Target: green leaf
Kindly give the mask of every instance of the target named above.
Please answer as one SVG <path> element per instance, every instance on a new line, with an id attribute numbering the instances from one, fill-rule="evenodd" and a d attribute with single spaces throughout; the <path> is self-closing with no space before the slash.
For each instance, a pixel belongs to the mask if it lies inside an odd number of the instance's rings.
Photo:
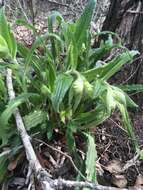
<path id="1" fill-rule="evenodd" d="M 43 35 L 38 37 L 33 44 L 28 54 L 27 55 L 25 67 L 25 70 L 27 70 L 32 62 L 33 55 L 35 51 L 38 47 L 42 45 L 42 46 L 45 50 L 46 46 L 46 43 L 47 39 L 51 38 L 55 39 L 61 43 L 63 43 L 61 39 L 58 35 L 51 33 L 47 33 Z"/>
<path id="2" fill-rule="evenodd" d="M 53 13 L 53 14 L 48 17 L 48 29 L 49 33 L 54 33 L 54 25 L 56 22 L 57 21 L 58 21 L 60 25 L 63 20 L 64 22 L 64 20 L 60 13 L 56 11 Z M 55 61 L 56 58 L 58 53 L 57 52 L 56 42 L 54 38 L 51 36 L 50 35 L 51 46 L 52 54 Z"/>
<path id="3" fill-rule="evenodd" d="M 3 126 L 1 124 L 0 131 L 0 139 L 1 141 L 0 146 L 10 145 L 8 144 L 12 143 L 10 141 L 11 137 L 12 137 L 17 134 L 16 128 L 14 128 L 15 126 L 14 127 L 11 123 L 11 125 Z"/>
<path id="4" fill-rule="evenodd" d="M 97 155 L 96 148 L 94 140 L 94 136 L 93 138 L 90 134 L 85 134 L 88 140 L 87 147 L 86 160 L 85 164 L 86 162 L 86 177 L 87 181 L 90 181 L 95 183 L 96 181 L 96 163 Z M 89 190 L 89 188 L 83 188 L 83 190 Z"/>
<path id="5" fill-rule="evenodd" d="M 40 124 L 41 124 L 47 120 L 48 118 L 48 117 L 47 113 L 40 110 L 34 110 L 36 111 L 32 112 L 25 116 L 23 118 L 25 125 L 26 129 L 29 130 L 36 127 Z"/>
<path id="6" fill-rule="evenodd" d="M 7 156 L 0 156 L 0 183 L 2 183 L 4 179 L 5 178 L 6 178 L 7 169 L 8 165 L 8 160 Z"/>
<path id="7" fill-rule="evenodd" d="M 96 63 L 97 61 L 102 59 L 104 55 L 110 51 L 110 49 L 106 49 L 106 46 L 105 48 L 103 47 L 98 47 L 100 48 L 92 49 L 90 50 L 89 61 L 90 61 L 90 65 L 96 65 Z"/>
<path id="8" fill-rule="evenodd" d="M 103 81 L 99 79 L 95 80 L 95 82 L 93 84 L 93 99 L 95 99 L 99 97 L 100 95 L 104 93 L 107 88 L 107 86 L 104 81 Z"/>
<path id="9" fill-rule="evenodd" d="M 112 61 L 108 63 L 107 64 L 104 69 L 100 75 L 101 78 L 103 78 L 103 80 L 107 80 L 111 77 L 118 71 L 119 71 L 122 66 L 127 63 L 132 61 L 134 56 L 140 53 L 137 51 L 131 50 L 133 51 L 129 51 L 128 53 L 128 51 L 123 53 L 116 58 Z"/>
<path id="10" fill-rule="evenodd" d="M 12 32 L 11 33 L 10 27 L 7 22 L 6 17 L 5 17 L 3 8 L 1 8 L 0 11 L 0 34 L 5 40 L 7 42 L 8 48 L 12 58 L 14 59 L 16 58 L 17 48 L 16 40 L 15 39 Z"/>
<path id="11" fill-rule="evenodd" d="M 111 87 L 110 88 L 110 84 L 107 88 L 106 99 L 106 103 L 107 109 L 109 114 L 111 115 L 111 113 L 115 110 L 116 106 L 116 102 L 114 98 L 114 93 Z"/>
<path id="12" fill-rule="evenodd" d="M 55 111 L 59 112 L 59 107 L 62 102 L 64 97 L 65 97 L 66 93 L 70 87 L 72 83 L 73 79 L 74 78 L 70 75 L 65 74 L 61 74 L 56 78 L 55 82 L 54 91 L 52 93 L 52 103 L 55 110 Z"/>
<path id="13" fill-rule="evenodd" d="M 124 105 L 128 107 L 135 108 L 139 107 L 137 106 L 139 105 L 135 104 L 135 103 L 126 93 L 125 94 L 123 90 L 117 87 L 113 86 L 112 87 L 112 88 L 114 92 L 114 99 L 119 103 Z"/>
<path id="14" fill-rule="evenodd" d="M 75 40 L 74 42 L 74 36 L 76 27 L 76 23 L 69 23 L 63 22 L 61 26 L 61 35 L 65 43 L 66 50 L 68 50 L 69 47 L 72 42 L 74 44 Z"/>
<path id="15" fill-rule="evenodd" d="M 132 84 L 128 85 L 129 84 L 125 85 L 118 85 L 118 87 L 122 89 L 124 91 L 130 93 L 136 93 L 143 92 L 143 85 L 141 84 Z"/>
<path id="16" fill-rule="evenodd" d="M 0 122 L 1 126 L 0 131 L 3 129 L 4 131 L 4 127 L 8 124 L 8 121 L 11 116 L 15 111 L 19 105 L 20 105 L 24 102 L 27 101 L 28 98 L 32 96 L 38 96 L 37 94 L 31 93 L 24 93 L 18 96 L 14 99 L 9 102 L 6 109 L 4 110 L 0 117 Z"/>
<path id="17" fill-rule="evenodd" d="M 113 44 L 113 40 L 111 36 L 112 35 L 109 35 L 107 40 L 105 42 L 101 42 L 100 47 L 95 49 L 90 49 L 89 59 L 90 63 L 90 66 L 92 66 L 96 65 L 96 62 L 103 59 L 104 56 L 108 54 L 106 53 L 109 53 L 112 49 L 116 47 L 121 47 L 117 44 Z"/>
<path id="18" fill-rule="evenodd" d="M 92 128 L 97 126 L 103 122 L 108 118 L 110 117 L 110 115 L 107 110 L 106 107 L 106 105 L 100 104 L 99 104 L 95 109 L 90 111 L 78 114 L 74 120 L 76 122 L 81 125 L 81 127 L 80 125 L 81 129 L 85 129 Z"/>
<path id="19" fill-rule="evenodd" d="M 82 73 L 89 81 L 96 80 L 94 79 L 99 78 L 106 81 L 107 80 L 111 77 L 117 72 L 118 72 L 123 65 L 127 63 L 132 61 L 134 56 L 138 54 L 138 51 L 130 51 L 128 52 L 129 51 L 125 52 L 120 55 L 119 55 L 111 61 L 99 67 L 96 67 L 92 69 L 86 71 Z"/>
<path id="20" fill-rule="evenodd" d="M 74 135 L 73 135 L 76 131 L 76 127 L 73 123 L 69 123 L 68 125 L 67 123 L 66 129 L 67 127 L 66 132 L 66 139 L 67 143 L 70 153 L 75 153 L 76 151 L 76 147 Z"/>
<path id="21" fill-rule="evenodd" d="M 95 8 L 96 2 L 96 0 L 89 0 L 89 1 L 83 13 L 77 23 L 75 33 L 75 41 L 77 45 L 77 48 L 80 50 L 82 46 L 83 43 L 85 43 L 86 36 L 87 34 L 88 29 L 89 31 L 91 20 L 92 20 L 92 16 Z"/>
<path id="22" fill-rule="evenodd" d="M 124 92 L 120 89 L 116 87 L 112 87 L 113 92 L 113 96 L 115 100 L 116 101 L 121 104 L 125 106 L 126 107 L 127 106 L 126 103 L 126 98 Z"/>
<path id="23" fill-rule="evenodd" d="M 135 136 L 132 124 L 127 110 L 125 106 L 123 104 L 119 104 L 117 105 L 121 113 L 122 117 L 123 124 L 128 133 L 129 137 L 130 136 L 134 146 L 137 152 L 139 151 L 139 145 Z"/>
<path id="24" fill-rule="evenodd" d="M 124 92 L 125 95 L 127 107 L 134 108 L 138 108 L 138 105 L 125 93 Z"/>
<path id="25" fill-rule="evenodd" d="M 25 47 L 22 43 L 18 43 L 17 45 L 18 51 L 19 54 L 26 59 L 27 55 L 28 55 L 30 50 L 28 49 L 30 48 Z"/>
<path id="26" fill-rule="evenodd" d="M 103 70 L 105 66 L 99 66 L 101 67 L 96 67 L 92 69 L 87 70 L 83 72 L 82 71 L 82 75 L 90 82 L 91 81 L 93 81 L 99 78 L 100 80 L 100 74 Z"/>
<path id="27" fill-rule="evenodd" d="M 89 83 L 86 79 L 85 77 L 84 82 L 84 92 L 85 96 L 87 96 L 93 99 L 94 88 L 92 84 Z"/>
<path id="28" fill-rule="evenodd" d="M 47 64 L 48 66 L 48 79 L 50 90 L 53 91 L 54 87 L 54 85 L 56 77 L 56 70 L 54 66 L 50 60 L 49 60 Z"/>
<path id="29" fill-rule="evenodd" d="M 41 89 L 41 94 L 45 96 L 43 97 L 49 97 L 50 99 L 51 95 L 51 91 L 50 90 L 46 85 L 42 84 Z"/>
<path id="30" fill-rule="evenodd" d="M 4 38 L 0 35 L 0 58 L 4 58 L 8 57 L 9 53 L 9 51 L 7 43 Z"/>
<path id="31" fill-rule="evenodd" d="M 67 57 L 67 64 L 68 68 L 75 69 L 76 69 L 77 65 L 78 57 L 78 51 L 75 44 L 73 43 L 75 42 L 71 42 L 69 46 Z"/>
<path id="32" fill-rule="evenodd" d="M 5 103 L 7 99 L 7 90 L 5 85 L 4 76 L 3 78 L 2 74 L 0 74 L 0 98 L 2 101 L 3 99 Z"/>
<path id="33" fill-rule="evenodd" d="M 73 82 L 72 87 L 71 91 L 72 90 L 73 90 L 74 100 L 75 101 L 71 103 L 70 101 L 70 104 L 73 104 L 73 112 L 76 110 L 79 104 L 80 103 L 83 96 L 84 86 L 84 80 L 82 76 L 83 75 L 78 74 L 78 75 L 77 79 Z M 69 95 L 70 97 L 70 94 Z"/>

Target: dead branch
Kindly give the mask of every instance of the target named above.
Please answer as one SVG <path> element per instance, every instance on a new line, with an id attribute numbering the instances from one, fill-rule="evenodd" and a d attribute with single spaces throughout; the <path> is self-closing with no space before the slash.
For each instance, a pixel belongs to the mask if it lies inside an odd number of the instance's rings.
<path id="1" fill-rule="evenodd" d="M 61 3 L 56 1 L 50 0 L 46 0 L 50 3 L 55 4 L 60 6 L 69 7 L 69 5 L 64 3 Z"/>
<path id="2" fill-rule="evenodd" d="M 38 180 L 39 181 L 40 181 L 43 188 L 43 190 L 53 190 L 53 189 L 50 185 L 49 181 L 51 180 L 49 176 L 50 176 L 46 171 L 41 165 L 38 159 L 37 158 L 31 143 L 30 140 L 30 138 L 26 130 L 25 129 L 23 121 L 18 108 L 17 108 L 15 112 L 14 111 L 14 115 L 16 122 L 17 129 L 21 137 L 21 139 L 23 143 L 26 153 L 27 159 L 29 161 L 29 165 L 34 173 Z M 13 88 L 12 77 L 12 71 L 11 69 L 7 69 L 6 78 L 6 82 L 8 91 L 9 99 L 12 100 L 15 98 L 15 93 Z M 43 173 L 45 177 L 46 175 L 46 181 L 44 180 L 43 175 Z"/>
<path id="3" fill-rule="evenodd" d="M 127 13 L 136 14 L 143 14 L 143 11 L 138 11 L 128 10 Z"/>
<path id="4" fill-rule="evenodd" d="M 94 184 L 95 183 L 85 182 L 72 181 L 61 179 L 56 179 L 58 180 L 53 180 L 53 182 L 52 186 L 57 187 L 59 188 L 57 189 L 64 189 L 66 186 L 66 188 L 77 187 L 83 188 L 84 187 L 90 188 L 94 190 L 119 190 L 119 188 L 114 187 L 110 187 Z M 143 190 L 143 188 L 141 187 L 134 187 L 129 189 L 133 190 Z M 120 190 L 129 190 L 125 188 L 123 188 L 121 189 L 120 187 Z"/>

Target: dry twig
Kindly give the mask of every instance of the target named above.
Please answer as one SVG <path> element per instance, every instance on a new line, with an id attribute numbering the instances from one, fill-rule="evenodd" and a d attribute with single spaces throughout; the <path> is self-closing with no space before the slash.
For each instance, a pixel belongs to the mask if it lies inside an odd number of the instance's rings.
<path id="1" fill-rule="evenodd" d="M 31 143 L 30 140 L 30 138 L 25 129 L 23 121 L 18 108 L 17 108 L 15 112 L 14 111 L 14 115 L 16 122 L 17 129 L 21 137 L 21 139 L 23 143 L 26 153 L 27 159 L 29 161 L 29 165 L 39 181 L 40 181 L 43 188 L 43 190 L 53 190 L 53 189 L 50 185 L 49 181 L 51 180 L 49 176 L 50 176 L 42 167 L 38 159 L 37 158 Z M 15 93 L 13 88 L 12 77 L 12 71 L 11 69 L 7 69 L 6 79 L 7 87 L 8 91 L 9 99 L 12 100 L 15 98 Z M 46 182 L 45 179 L 43 177 L 44 176 L 46 176 Z"/>
<path id="2" fill-rule="evenodd" d="M 66 153 L 65 153 L 62 151 L 50 145 L 39 139 L 35 138 L 33 139 L 36 140 L 38 142 L 42 143 L 51 149 L 55 151 L 60 153 L 60 154 L 65 156 L 65 157 L 69 159 L 69 160 L 73 166 L 74 168 L 85 181 L 86 179 L 86 178 L 77 167 L 74 162 L 71 156 L 70 156 Z"/>
<path id="3" fill-rule="evenodd" d="M 94 190 L 119 190 L 119 188 L 113 187 L 109 187 L 95 184 L 88 182 L 84 182 L 72 181 L 61 179 L 56 179 L 58 180 L 53 180 L 53 182 L 52 186 L 57 187 L 59 188 L 57 189 L 64 189 L 66 186 L 66 188 L 77 187 L 81 187 L 79 188 L 85 187 L 90 188 Z M 131 190 L 143 190 L 143 188 L 141 187 L 135 187 L 131 188 Z M 121 189 L 120 187 L 120 190 L 129 190 L 125 188 L 123 188 Z"/>

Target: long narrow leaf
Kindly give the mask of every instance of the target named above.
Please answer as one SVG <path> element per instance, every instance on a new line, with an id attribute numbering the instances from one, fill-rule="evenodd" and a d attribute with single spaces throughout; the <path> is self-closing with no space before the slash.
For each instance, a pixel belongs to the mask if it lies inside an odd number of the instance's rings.
<path id="1" fill-rule="evenodd" d="M 118 87 L 122 89 L 124 91 L 130 93 L 136 93 L 143 92 L 143 85 L 141 84 L 129 84 L 131 85 L 128 84 L 126 85 L 118 85 Z"/>
<path id="2" fill-rule="evenodd" d="M 122 117 L 123 124 L 128 133 L 128 134 L 131 138 L 131 139 L 133 142 L 134 146 L 137 152 L 138 150 L 139 152 L 139 146 L 136 138 L 135 135 L 131 121 L 127 110 L 125 106 L 120 104 L 118 104 L 118 107 L 121 113 Z"/>
<path id="3" fill-rule="evenodd" d="M 78 21 L 77 24 L 75 34 L 75 40 L 77 44 L 77 48 L 80 49 L 83 43 L 85 43 L 85 38 L 87 34 L 87 31 L 90 27 L 90 25 L 92 18 L 93 13 L 95 8 L 96 2 L 96 0 L 89 0 L 89 1 L 82 15 Z"/>
<path id="4" fill-rule="evenodd" d="M 138 54 L 138 51 L 131 51 L 129 52 L 125 52 L 118 56 L 114 59 L 108 63 L 105 63 L 105 64 L 101 66 L 96 68 L 96 67 L 90 70 L 86 71 L 82 73 L 89 81 L 95 80 L 97 78 L 101 78 L 103 80 L 107 80 L 111 77 L 117 72 L 118 72 L 123 65 L 133 60 L 133 57 Z"/>
<path id="5" fill-rule="evenodd" d="M 0 58 L 5 58 L 9 56 L 9 51 L 7 43 L 3 37 L 4 36 L 0 35 Z"/>
<path id="6" fill-rule="evenodd" d="M 29 65 L 31 64 L 33 55 L 36 49 L 41 45 L 43 45 L 43 48 L 47 47 L 45 46 L 46 40 L 50 38 L 54 38 L 60 42 L 61 44 L 62 42 L 61 38 L 57 35 L 52 33 L 47 33 L 43 35 L 39 37 L 38 37 L 32 46 L 31 50 L 30 51 L 27 56 L 26 61 L 25 69 L 28 69 Z"/>
<path id="7" fill-rule="evenodd" d="M 104 80 L 108 80 L 111 77 L 118 71 L 120 70 L 123 65 L 129 62 L 133 61 L 133 57 L 138 54 L 140 53 L 137 51 L 131 50 L 133 51 L 125 52 L 117 57 L 118 58 L 114 58 L 116 59 L 112 61 L 107 64 L 106 69 L 105 67 L 100 77 L 104 79 Z"/>
<path id="8" fill-rule="evenodd" d="M 97 126 L 103 122 L 108 118 L 110 117 L 110 115 L 106 109 L 105 105 L 99 105 L 96 107 L 97 108 L 93 110 L 88 112 L 81 113 L 78 115 L 77 116 L 74 120 L 76 122 L 81 125 L 82 130 L 83 129 L 92 128 Z"/>
<path id="9" fill-rule="evenodd" d="M 95 144 L 94 139 L 90 134 L 85 134 L 87 138 L 88 143 L 87 144 L 86 162 L 85 165 L 86 163 L 86 175 L 87 181 L 91 181 L 95 183 L 96 181 L 96 161 L 97 157 L 96 148 Z M 89 188 L 83 188 L 83 190 L 89 190 Z"/>
<path id="10" fill-rule="evenodd" d="M 46 121 L 47 117 L 47 116 L 46 112 L 44 112 L 40 110 L 34 110 L 36 111 L 32 112 L 25 116 L 24 116 L 23 120 L 24 119 L 25 126 L 27 130 L 29 130 L 36 127 L 37 125 L 41 124 Z"/>
<path id="11" fill-rule="evenodd" d="M 57 22 L 55 21 L 59 21 L 59 23 L 64 20 L 62 16 L 59 12 L 55 11 L 52 15 L 48 17 L 48 29 L 49 33 L 54 33 L 54 24 Z M 55 61 L 57 55 L 56 40 L 51 36 L 50 35 L 51 46 L 52 54 Z"/>
<path id="12" fill-rule="evenodd" d="M 12 32 L 11 33 L 10 27 L 7 22 L 6 17 L 5 17 L 3 8 L 1 8 L 0 11 L 0 35 L 2 35 L 5 40 L 6 41 L 11 55 L 14 60 L 16 58 L 17 48 L 16 40 L 15 39 Z"/>
<path id="13" fill-rule="evenodd" d="M 66 92 L 67 92 L 71 85 L 73 80 L 73 77 L 70 75 L 64 74 L 62 74 L 58 76 L 55 82 L 55 85 L 54 90 L 52 94 L 52 103 L 54 108 L 58 113 L 59 111 L 59 107 L 62 101 L 65 96 Z"/>
<path id="14" fill-rule="evenodd" d="M 0 182 L 2 183 L 4 179 L 6 176 L 8 164 L 8 160 L 7 156 L 1 156 L 0 159 Z"/>
<path id="15" fill-rule="evenodd" d="M 19 105 L 26 101 L 27 99 L 28 98 L 32 96 L 38 96 L 37 94 L 31 93 L 25 93 L 23 94 L 22 94 L 16 97 L 15 99 L 11 100 L 7 106 L 7 107 L 3 112 L 0 117 L 0 123 L 2 128 L 3 125 L 3 127 L 7 125 L 8 123 L 8 121 L 11 116 Z"/>

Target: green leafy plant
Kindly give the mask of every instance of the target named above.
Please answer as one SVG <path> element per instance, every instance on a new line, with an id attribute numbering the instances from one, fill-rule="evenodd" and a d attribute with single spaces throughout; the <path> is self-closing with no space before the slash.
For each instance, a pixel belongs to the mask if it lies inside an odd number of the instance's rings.
<path id="1" fill-rule="evenodd" d="M 84 173 L 87 179 L 96 182 L 96 176 L 95 166 L 96 156 L 96 149 L 94 139 L 90 134 L 90 129 L 97 126 L 102 123 L 111 116 L 114 111 L 118 109 L 121 113 L 123 124 L 128 133 L 133 140 L 136 149 L 138 150 L 138 145 L 134 134 L 132 125 L 127 110 L 128 107 L 136 108 L 137 106 L 129 96 L 119 87 L 109 84 L 108 80 L 117 72 L 119 71 L 124 64 L 131 63 L 133 59 L 138 53 L 138 51 L 130 51 L 126 49 L 122 47 L 119 37 L 118 42 L 114 43 L 113 37 L 118 35 L 107 31 L 108 37 L 107 41 L 101 41 L 100 47 L 96 48 L 92 48 L 92 36 L 90 32 L 90 25 L 96 2 L 95 0 L 90 0 L 81 16 L 75 23 L 66 22 L 60 13 L 54 12 L 48 19 L 48 32 L 37 37 L 33 44 L 31 50 L 21 44 L 17 44 L 15 40 L 2 10 L 0 10 L 0 56 L 2 63 L 5 62 L 0 70 L 2 77 L 0 80 L 1 85 L 4 81 L 4 70 L 9 67 L 13 70 L 14 86 L 17 96 L 14 100 L 9 102 L 8 97 L 3 95 L 6 94 L 6 87 L 2 84 L 0 89 L 1 101 L 0 115 L 1 127 L 0 139 L 2 140 L 2 145 L 9 144 L 11 138 L 17 133 L 12 130 L 15 124 L 12 115 L 16 107 L 19 107 L 27 130 L 32 134 L 32 130 L 39 131 L 43 134 L 47 133 L 47 138 L 52 138 L 54 128 L 58 128 L 66 133 L 65 137 L 70 148 L 72 154 L 77 154 L 74 133 L 84 133 L 87 141 L 87 151 L 85 159 L 83 160 L 85 168 Z M 123 48 L 123 52 L 116 56 L 112 60 L 103 63 L 104 59 L 113 48 Z"/>
<path id="2" fill-rule="evenodd" d="M 136 93 L 143 92 L 143 85 L 141 84 L 129 84 L 131 85 L 128 84 L 126 85 L 119 85 L 119 89 L 120 88 L 126 92 L 131 93 Z"/>

